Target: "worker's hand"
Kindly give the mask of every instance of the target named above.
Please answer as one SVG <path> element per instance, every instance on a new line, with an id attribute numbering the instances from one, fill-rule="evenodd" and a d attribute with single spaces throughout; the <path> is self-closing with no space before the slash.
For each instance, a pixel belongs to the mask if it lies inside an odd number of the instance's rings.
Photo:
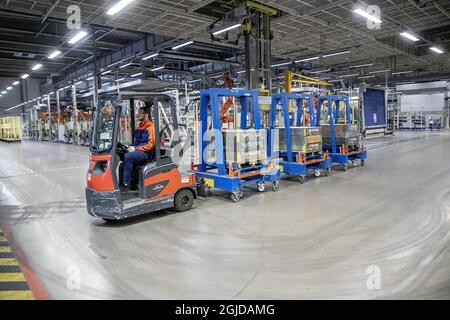
<path id="1" fill-rule="evenodd" d="M 135 147 L 134 146 L 130 146 L 127 150 L 129 153 L 130 151 L 130 153 L 135 151 Z"/>

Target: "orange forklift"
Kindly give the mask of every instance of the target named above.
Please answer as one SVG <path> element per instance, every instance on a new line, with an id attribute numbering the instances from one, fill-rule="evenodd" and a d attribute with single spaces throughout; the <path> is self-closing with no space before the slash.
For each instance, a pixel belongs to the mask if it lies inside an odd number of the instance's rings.
<path id="1" fill-rule="evenodd" d="M 109 100 L 102 101 L 95 111 L 94 124 L 92 137 L 90 163 L 87 175 L 86 200 L 88 213 L 93 216 L 101 218 L 107 221 L 114 220 L 120 220 L 139 215 L 171 208 L 178 212 L 190 210 L 197 195 L 195 174 L 189 169 L 181 170 L 181 159 L 179 150 L 183 150 L 176 109 L 171 97 L 165 95 L 143 94 L 139 93 L 131 94 L 126 93 L 117 97 L 117 101 Z M 155 145 L 153 153 L 149 160 L 134 167 L 130 190 L 124 190 L 120 188 L 123 170 L 123 158 L 128 148 L 127 143 L 134 141 L 135 125 L 135 109 L 142 107 L 151 108 L 151 119 L 155 128 Z M 164 115 L 165 127 L 160 131 L 162 115 Z M 161 109 L 168 106 L 169 112 L 161 111 Z M 127 130 L 131 136 L 127 140 Z M 168 125 L 172 130 L 166 130 Z"/>

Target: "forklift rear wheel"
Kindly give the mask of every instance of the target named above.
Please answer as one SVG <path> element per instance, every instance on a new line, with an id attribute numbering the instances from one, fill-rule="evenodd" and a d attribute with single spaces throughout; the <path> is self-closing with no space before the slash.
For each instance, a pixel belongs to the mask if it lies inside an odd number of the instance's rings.
<path id="1" fill-rule="evenodd" d="M 331 168 L 326 168 L 325 171 L 325 176 L 329 176 L 331 172 Z"/>
<path id="2" fill-rule="evenodd" d="M 352 166 L 355 167 L 357 166 L 357 161 L 355 160 L 350 161 L 352 162 Z"/>
<path id="3" fill-rule="evenodd" d="M 314 169 L 314 173 L 315 177 L 320 177 L 321 173 L 321 171 L 317 169 Z"/>
<path id="4" fill-rule="evenodd" d="M 343 164 L 343 170 L 346 171 L 347 171 L 349 166 L 348 167 L 348 163 L 344 163 L 346 164 Z"/>
<path id="5" fill-rule="evenodd" d="M 360 162 L 362 168 L 363 166 L 364 168 L 365 162 L 365 160 L 361 159 L 361 164 Z"/>
<path id="6" fill-rule="evenodd" d="M 272 184 L 272 190 L 275 192 L 279 190 L 279 181 L 274 181 Z"/>
<path id="7" fill-rule="evenodd" d="M 194 196 L 192 192 L 189 190 L 185 189 L 178 192 L 175 197 L 174 203 L 174 207 L 177 212 L 182 212 L 190 210 L 192 208 L 194 200 Z"/>
<path id="8" fill-rule="evenodd" d="M 239 202 L 240 198 L 241 198 L 240 195 L 241 192 L 239 191 L 237 192 L 233 192 L 231 195 L 231 200 L 235 203 Z"/>
<path id="9" fill-rule="evenodd" d="M 300 183 L 303 184 L 305 181 L 305 176 L 304 175 L 300 175 L 299 178 L 298 177 Z"/>
<path id="10" fill-rule="evenodd" d="M 265 184 L 263 183 L 258 183 L 257 186 L 257 188 L 259 192 L 263 192 L 265 189 Z"/>

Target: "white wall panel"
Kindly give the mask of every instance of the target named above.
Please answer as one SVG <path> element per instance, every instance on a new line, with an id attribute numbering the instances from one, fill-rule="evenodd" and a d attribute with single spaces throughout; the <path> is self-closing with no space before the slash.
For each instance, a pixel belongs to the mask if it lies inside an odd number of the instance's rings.
<path id="1" fill-rule="evenodd" d="M 442 112 L 444 105 L 444 93 L 434 93 L 430 94 L 411 94 L 413 95 L 405 94 L 401 94 L 401 112 L 415 112 L 419 111 L 430 112 Z"/>

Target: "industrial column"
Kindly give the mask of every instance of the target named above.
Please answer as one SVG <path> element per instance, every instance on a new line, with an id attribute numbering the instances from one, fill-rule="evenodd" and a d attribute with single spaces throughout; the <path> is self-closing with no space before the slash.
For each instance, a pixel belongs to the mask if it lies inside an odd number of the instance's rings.
<path id="1" fill-rule="evenodd" d="M 272 39 L 271 24 L 272 16 L 279 15 L 276 9 L 251 1 L 245 1 L 248 19 L 241 29 L 245 43 L 245 64 L 248 89 L 258 89 L 271 91 L 272 87 L 271 56 L 271 43 Z"/>
<path id="2" fill-rule="evenodd" d="M 48 93 L 46 97 L 47 99 L 48 117 L 48 139 L 50 143 L 52 140 L 52 128 L 51 111 L 51 106 L 50 97 L 50 93 Z"/>
<path id="3" fill-rule="evenodd" d="M 55 92 L 56 96 L 57 110 L 57 132 L 56 139 L 58 143 L 60 140 L 59 132 L 60 124 L 61 113 L 60 104 L 60 90 L 56 90 Z"/>
<path id="4" fill-rule="evenodd" d="M 76 90 L 76 85 L 74 82 L 72 85 L 72 94 L 73 114 L 73 122 L 74 120 L 73 127 L 73 143 L 78 145 L 79 144 L 78 133 L 78 111 L 77 107 Z"/>

